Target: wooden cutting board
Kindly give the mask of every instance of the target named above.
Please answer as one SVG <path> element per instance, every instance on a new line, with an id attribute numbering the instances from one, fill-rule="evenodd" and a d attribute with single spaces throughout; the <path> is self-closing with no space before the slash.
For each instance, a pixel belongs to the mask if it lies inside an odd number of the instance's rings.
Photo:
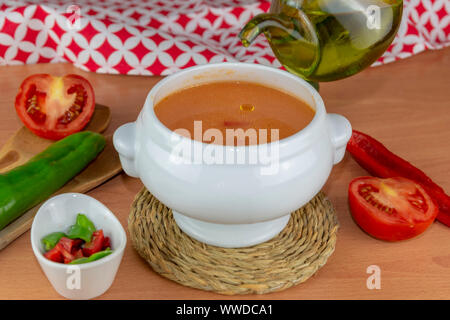
<path id="1" fill-rule="evenodd" d="M 97 158 L 53 195 L 70 192 L 75 192 L 84 193 L 96 187 L 117 174 L 122 170 L 117 152 L 114 149 L 111 136 L 107 136 L 105 148 Z M 22 127 L 12 136 L 0 150 L 0 173 L 8 171 L 15 167 L 23 164 L 35 155 L 41 152 L 53 143 L 53 141 L 41 138 L 30 132 L 26 127 Z M 40 206 L 40 204 L 29 210 L 2 230 L 0 232 L 0 251 L 25 232 L 30 229 L 33 219 Z M 111 119 L 111 113 L 108 107 L 97 104 L 92 118 L 85 130 L 93 131 L 101 133 L 108 127 Z"/>

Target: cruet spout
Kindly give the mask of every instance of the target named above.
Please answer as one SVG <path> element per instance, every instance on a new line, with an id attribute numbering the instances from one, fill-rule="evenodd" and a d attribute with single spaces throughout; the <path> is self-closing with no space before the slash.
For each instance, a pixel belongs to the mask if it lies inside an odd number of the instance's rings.
<path id="1" fill-rule="evenodd" d="M 264 13 L 256 16 L 247 23 L 240 32 L 239 37 L 245 47 L 249 46 L 254 40 L 258 36 L 263 32 L 269 39 L 270 33 L 278 29 L 283 32 L 291 34 L 295 31 L 294 26 L 294 22 L 291 18 L 282 16 L 277 14 L 268 13 Z"/>
<path id="2" fill-rule="evenodd" d="M 240 32 L 239 36 L 244 46 L 248 46 L 254 41 L 256 37 L 262 33 L 266 36 L 275 55 L 281 63 L 285 66 L 287 70 L 308 80 L 307 76 L 313 72 L 317 66 L 320 55 L 318 38 L 314 28 L 309 19 L 301 10 L 291 9 L 295 12 L 289 15 L 282 12 L 278 13 L 265 13 L 257 15 L 246 24 Z"/>

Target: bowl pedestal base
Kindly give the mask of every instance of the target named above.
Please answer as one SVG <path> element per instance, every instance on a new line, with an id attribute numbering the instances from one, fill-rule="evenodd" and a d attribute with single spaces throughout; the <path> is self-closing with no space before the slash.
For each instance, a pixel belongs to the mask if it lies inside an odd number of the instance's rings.
<path id="1" fill-rule="evenodd" d="M 238 248 L 252 246 L 270 240 L 281 232 L 285 227 L 289 221 L 291 215 L 289 214 L 273 220 L 249 224 L 219 224 L 206 222 L 188 217 L 175 211 L 172 211 L 175 220 L 179 228 L 194 239 L 207 244 L 227 248 Z"/>

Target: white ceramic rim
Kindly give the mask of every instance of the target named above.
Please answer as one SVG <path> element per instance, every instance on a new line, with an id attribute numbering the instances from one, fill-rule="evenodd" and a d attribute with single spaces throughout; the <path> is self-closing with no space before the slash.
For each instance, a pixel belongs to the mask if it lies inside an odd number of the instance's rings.
<path id="1" fill-rule="evenodd" d="M 119 255 L 122 254 L 126 246 L 127 240 L 126 234 L 121 224 L 114 214 L 102 203 L 96 199 L 87 195 L 80 193 L 64 193 L 50 198 L 42 204 L 37 213 L 35 217 L 37 217 L 40 212 L 42 207 L 47 204 L 51 202 L 55 199 L 68 196 L 73 196 L 88 199 L 97 203 L 104 208 L 107 214 L 120 228 L 113 227 L 119 232 L 122 239 L 121 244 L 118 248 L 114 249 L 112 253 L 98 260 L 87 263 L 81 264 L 67 264 L 55 262 L 45 258 L 38 246 L 41 245 L 39 241 L 37 245 L 35 242 L 34 231 L 35 220 L 34 219 L 31 228 L 31 239 L 32 249 L 36 257 L 42 262 L 50 265 L 53 267 L 59 268 L 78 267 L 82 270 L 93 268 L 102 264 L 105 264 L 109 262 Z M 53 231 L 49 231 L 49 233 L 53 232 L 57 232 L 58 230 Z"/>
<path id="2" fill-rule="evenodd" d="M 228 67 L 233 68 L 238 68 L 243 67 L 261 71 L 268 73 L 269 77 L 271 73 L 285 77 L 287 81 L 293 81 L 307 89 L 315 104 L 315 115 L 309 124 L 301 130 L 292 135 L 274 142 L 269 143 L 245 146 L 213 145 L 217 148 L 223 148 L 228 152 L 245 152 L 266 145 L 270 148 L 275 143 L 279 144 L 281 158 L 281 150 L 286 149 L 293 143 L 309 144 L 315 141 L 309 138 L 314 130 L 325 117 L 326 111 L 322 98 L 316 89 L 305 80 L 286 71 L 258 64 L 234 62 L 222 62 L 191 67 L 180 71 L 165 78 L 158 82 L 150 91 L 145 101 L 143 110 L 151 119 L 162 133 L 166 139 L 171 139 L 174 134 L 179 137 L 180 141 L 188 141 L 196 145 L 201 145 L 202 147 L 211 146 L 210 144 L 187 138 L 169 129 L 159 120 L 154 111 L 154 99 L 157 95 L 158 91 L 164 86 L 170 86 L 170 82 L 177 78 L 187 76 L 190 72 L 207 71 L 212 71 L 215 69 L 223 69 Z M 296 151 L 284 153 L 292 154 Z M 254 83 L 258 83 L 256 80 Z"/>

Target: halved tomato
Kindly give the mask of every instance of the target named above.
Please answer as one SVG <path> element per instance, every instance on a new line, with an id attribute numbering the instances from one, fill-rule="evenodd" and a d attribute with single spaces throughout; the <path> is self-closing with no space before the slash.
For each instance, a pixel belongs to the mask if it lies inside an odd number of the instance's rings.
<path id="1" fill-rule="evenodd" d="M 70 74 L 63 77 L 58 77 L 47 74 L 35 74 L 25 79 L 21 85 L 18 93 L 16 97 L 15 105 L 16 111 L 25 126 L 38 136 L 49 139 L 58 140 L 83 129 L 87 124 L 93 115 L 95 103 L 94 91 L 89 81 L 78 75 Z"/>
<path id="2" fill-rule="evenodd" d="M 438 208 L 431 198 L 421 186 L 413 181 L 402 177 L 383 179 L 372 177 L 360 177 L 351 181 L 348 194 L 350 207 L 353 218 L 360 227 L 369 234 L 379 239 L 390 241 L 405 240 L 421 234 L 434 220 L 438 213 Z"/>

